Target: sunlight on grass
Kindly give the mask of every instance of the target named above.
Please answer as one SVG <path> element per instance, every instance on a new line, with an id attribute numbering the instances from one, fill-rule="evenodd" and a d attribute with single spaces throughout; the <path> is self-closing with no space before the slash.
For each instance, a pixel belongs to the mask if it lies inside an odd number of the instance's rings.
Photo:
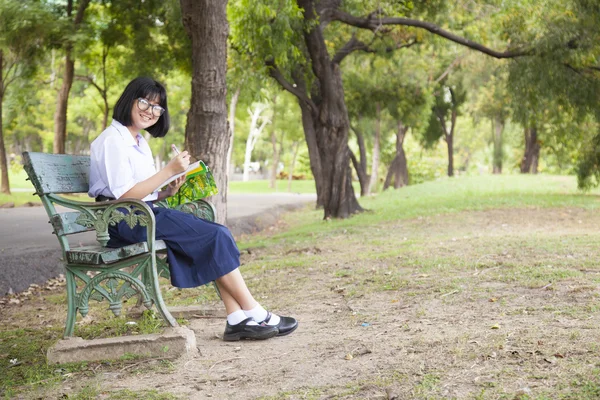
<path id="1" fill-rule="evenodd" d="M 317 210 L 291 214 L 286 220 L 294 228 L 277 236 L 282 239 L 286 238 L 309 241 L 321 234 L 331 236 L 335 229 L 348 230 L 392 221 L 472 210 L 482 210 L 500 208 L 530 208 L 579 207 L 589 209 L 600 208 L 600 190 L 583 193 L 577 189 L 575 177 L 569 176 L 535 175 L 487 175 L 481 176 L 445 178 L 395 190 L 389 190 L 376 196 L 358 199 L 361 206 L 367 210 L 348 219 L 322 221 L 323 211 Z M 261 237 L 255 237 L 251 242 L 242 244 L 242 247 L 261 244 Z"/>

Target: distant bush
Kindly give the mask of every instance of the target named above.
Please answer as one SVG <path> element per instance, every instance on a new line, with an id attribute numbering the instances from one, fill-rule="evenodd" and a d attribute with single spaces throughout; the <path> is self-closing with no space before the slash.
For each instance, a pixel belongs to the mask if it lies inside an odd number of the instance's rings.
<path id="1" fill-rule="evenodd" d="M 292 180 L 305 180 L 309 179 L 306 174 L 293 174 L 292 176 Z M 277 179 L 287 179 L 289 178 L 289 174 L 288 173 L 284 171 L 280 171 L 278 175 L 277 174 Z"/>

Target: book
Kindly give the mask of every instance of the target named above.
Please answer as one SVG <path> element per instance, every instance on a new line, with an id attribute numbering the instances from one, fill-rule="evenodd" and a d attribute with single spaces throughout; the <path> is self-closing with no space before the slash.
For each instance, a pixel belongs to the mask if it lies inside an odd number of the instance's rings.
<path id="1" fill-rule="evenodd" d="M 205 169 L 206 167 L 202 161 L 196 161 L 188 166 L 188 168 L 183 172 L 172 176 L 168 179 L 158 186 L 157 190 L 166 186 L 178 178 L 184 175 L 187 177 L 188 176 L 194 173 L 199 172 L 204 168 Z"/>
<path id="2" fill-rule="evenodd" d="M 178 205 L 208 197 L 219 193 L 211 171 L 201 160 L 189 166 L 187 170 L 182 173 L 170 178 L 163 186 L 171 182 L 177 178 L 177 176 L 186 176 L 186 180 L 175 195 L 166 199 L 168 204 L 172 208 Z"/>

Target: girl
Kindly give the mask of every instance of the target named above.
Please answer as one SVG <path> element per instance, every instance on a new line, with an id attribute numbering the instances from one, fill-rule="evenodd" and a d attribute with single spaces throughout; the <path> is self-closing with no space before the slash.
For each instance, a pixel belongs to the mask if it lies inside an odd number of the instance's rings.
<path id="1" fill-rule="evenodd" d="M 188 151 L 181 152 L 162 169 L 156 172 L 151 151 L 140 131 L 145 130 L 155 137 L 164 137 L 169 130 L 170 122 L 165 88 L 153 79 L 141 77 L 130 82 L 115 105 L 112 124 L 97 137 L 91 145 L 90 188 L 88 194 L 98 201 L 125 198 L 141 199 L 150 203 L 174 195 L 185 181 L 185 177 L 178 178 L 161 191 L 155 190 L 160 184 L 172 176 L 185 171 L 190 162 Z M 159 207 L 151 207 L 156 219 L 156 239 L 166 242 L 172 285 L 182 288 L 196 287 L 213 281 L 217 284 L 228 315 L 223 339 L 227 341 L 246 339 L 265 339 L 289 334 L 297 328 L 298 323 L 294 318 L 278 316 L 267 311 L 255 300 L 249 291 L 239 271 L 239 251 L 231 234 L 225 226 L 200 219 L 190 214 Z M 109 247 L 119 247 L 147 240 L 145 227 L 138 226 L 132 229 L 123 221 L 110 229 Z"/>

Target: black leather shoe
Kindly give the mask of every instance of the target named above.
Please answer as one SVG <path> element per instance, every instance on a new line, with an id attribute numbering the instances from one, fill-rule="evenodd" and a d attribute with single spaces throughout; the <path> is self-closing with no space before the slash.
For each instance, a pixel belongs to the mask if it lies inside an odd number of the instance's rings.
<path id="1" fill-rule="evenodd" d="M 263 340 L 268 339 L 277 335 L 279 331 L 276 326 L 256 325 L 248 325 L 248 322 L 255 320 L 250 317 L 235 325 L 226 324 L 226 328 L 223 337 L 223 341 L 237 341 L 242 339 Z"/>
<path id="2" fill-rule="evenodd" d="M 280 322 L 276 325 L 271 325 L 277 328 L 278 332 L 277 336 L 284 336 L 289 334 L 296 330 L 298 326 L 298 322 L 295 318 L 289 317 L 280 316 Z M 267 312 L 267 317 L 260 324 L 264 326 L 271 326 L 268 323 L 273 315 L 269 312 Z"/>

